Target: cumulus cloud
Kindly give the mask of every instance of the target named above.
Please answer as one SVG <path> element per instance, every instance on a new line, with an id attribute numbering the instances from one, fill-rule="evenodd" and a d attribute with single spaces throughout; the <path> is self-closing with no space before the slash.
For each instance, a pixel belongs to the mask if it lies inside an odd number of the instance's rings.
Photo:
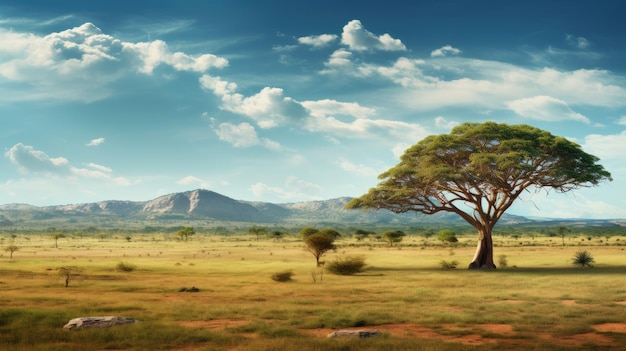
<path id="1" fill-rule="evenodd" d="M 341 158 L 338 162 L 340 168 L 351 173 L 361 176 L 373 177 L 377 176 L 380 172 L 371 167 L 361 164 L 355 164 L 349 161 Z"/>
<path id="2" fill-rule="evenodd" d="M 206 189 L 210 187 L 210 184 L 202 179 L 194 176 L 187 176 L 180 179 L 176 182 L 177 184 L 182 185 L 196 187 L 196 186 L 202 188 Z"/>
<path id="3" fill-rule="evenodd" d="M 112 170 L 108 167 L 94 163 L 88 163 L 86 168 L 73 167 L 66 158 L 60 157 L 50 157 L 45 152 L 38 150 L 31 146 L 18 143 L 5 152 L 5 156 L 17 167 L 19 171 L 25 174 L 46 175 L 50 175 L 60 177 L 74 177 L 94 179 L 107 179 L 113 181 L 118 184 L 123 185 L 131 183 L 126 178 L 120 177 L 116 178 L 112 177 Z"/>
<path id="4" fill-rule="evenodd" d="M 581 114 L 574 112 L 564 101 L 548 96 L 536 96 L 534 97 L 520 99 L 508 102 L 507 106 L 517 114 L 523 117 L 536 120 L 554 122 L 568 120 L 581 121 L 579 122 L 590 123 L 589 119 Z"/>
<path id="5" fill-rule="evenodd" d="M 71 167 L 68 160 L 66 158 L 60 157 L 52 158 L 42 151 L 36 150 L 31 146 L 18 143 L 5 152 L 5 156 L 21 171 L 25 173 L 31 172 L 36 173 L 46 173 L 63 175 L 67 175 L 71 174 Z"/>
<path id="6" fill-rule="evenodd" d="M 222 109 L 246 116 L 256 121 L 257 125 L 264 129 L 287 125 L 294 125 L 312 132 L 320 132 L 340 137 L 355 138 L 364 138 L 380 135 L 413 140 L 427 135 L 424 129 L 418 125 L 399 121 L 376 119 L 371 119 L 376 113 L 375 109 L 361 106 L 357 103 L 348 103 L 327 99 L 300 102 L 284 95 L 283 89 L 266 87 L 257 94 L 247 97 L 236 92 L 237 85 L 218 78 L 205 75 L 200 78 L 201 87 L 211 91 L 222 99 Z M 267 147 L 272 148 L 265 139 L 259 139 L 253 126 L 247 123 L 236 125 L 228 123 L 223 123 L 215 129 L 220 139 L 229 142 L 237 147 L 246 147 L 263 144 Z"/>
<path id="7" fill-rule="evenodd" d="M 309 45 L 316 48 L 324 47 L 337 40 L 338 36 L 333 34 L 321 34 L 323 35 L 318 35 L 306 36 L 298 38 L 298 43 L 305 45 Z"/>
<path id="8" fill-rule="evenodd" d="M 359 51 L 373 50 L 392 51 L 405 51 L 406 49 L 405 45 L 398 39 L 394 39 L 387 33 L 377 36 L 364 28 L 362 24 L 359 20 L 352 20 L 343 27 L 342 38 L 341 42 L 352 50 Z"/>
<path id="9" fill-rule="evenodd" d="M 290 97 L 284 96 L 283 90 L 279 88 L 264 87 L 258 94 L 247 97 L 235 92 L 237 88 L 236 84 L 224 81 L 219 78 L 203 75 L 200 79 L 201 86 L 206 89 L 211 91 L 222 99 L 222 109 L 246 116 L 256 121 L 261 128 L 270 128 L 285 124 L 295 122 L 305 117 L 305 112 L 302 106 L 296 101 Z"/>
<path id="10" fill-rule="evenodd" d="M 626 125 L 626 116 L 622 116 L 618 121 L 617 123 L 621 125 Z"/>
<path id="11" fill-rule="evenodd" d="M 92 23 L 86 23 L 80 26 L 43 36 L 0 29 L 0 70 L 0 77 L 8 81 L 25 83 L 30 89 L 26 92 L 17 92 L 3 98 L 8 99 L 43 99 L 50 98 L 70 100 L 92 101 L 104 98 L 112 92 L 106 89 L 107 84 L 120 79 L 131 73 L 152 74 L 158 65 L 168 66 L 177 71 L 190 71 L 202 73 L 213 67 L 218 68 L 224 67 L 229 63 L 226 59 L 209 54 L 195 56 L 180 52 L 172 52 L 164 41 L 159 40 L 148 42 L 126 42 L 104 33 Z"/>
<path id="12" fill-rule="evenodd" d="M 442 47 L 431 52 L 431 57 L 443 57 L 449 55 L 457 55 L 461 53 L 461 50 L 453 47 L 449 45 L 446 45 Z"/>
<path id="13" fill-rule="evenodd" d="M 240 148 L 245 148 L 259 145 L 272 150 L 277 150 L 281 149 L 280 144 L 271 140 L 264 138 L 259 138 L 254 127 L 246 122 L 243 122 L 237 125 L 229 123 L 221 123 L 214 130 L 220 140 L 227 142 L 234 146 Z"/>
<path id="14" fill-rule="evenodd" d="M 97 146 L 103 144 L 105 142 L 105 138 L 101 138 L 103 137 L 99 138 L 93 139 L 88 143 L 87 142 L 86 146 Z"/>
<path id="15" fill-rule="evenodd" d="M 592 134 L 585 137 L 584 142 L 582 146 L 585 151 L 598 157 L 603 160 L 617 161 L 621 166 L 624 155 L 624 150 L 626 150 L 626 131 L 622 131 L 621 133 L 608 135 Z"/>

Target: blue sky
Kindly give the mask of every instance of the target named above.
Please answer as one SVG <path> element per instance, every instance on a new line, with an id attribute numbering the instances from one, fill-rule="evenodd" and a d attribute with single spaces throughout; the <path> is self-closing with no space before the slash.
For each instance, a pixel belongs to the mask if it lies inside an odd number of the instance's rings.
<path id="1" fill-rule="evenodd" d="M 615 181 L 565 194 L 542 191 L 528 193 L 508 212 L 523 215 L 553 217 L 626 218 L 626 167 L 622 161 L 626 146 L 626 42 L 625 6 L 619 1 L 471 1 L 451 0 L 423 1 L 152 1 L 4 1 L 0 5 L 0 202 L 48 205 L 112 200 L 147 200 L 168 193 L 204 188 L 241 200 L 282 203 L 361 195 L 378 183 L 377 175 L 396 164 L 403 150 L 428 135 L 446 133 L 458 123 L 491 121 L 529 124 L 576 141 L 584 150 L 601 158 L 601 162 L 612 174 Z"/>

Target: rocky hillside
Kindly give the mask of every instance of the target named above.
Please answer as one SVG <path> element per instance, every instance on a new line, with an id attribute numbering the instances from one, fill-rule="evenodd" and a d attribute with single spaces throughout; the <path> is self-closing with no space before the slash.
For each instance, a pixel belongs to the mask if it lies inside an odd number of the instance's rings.
<path id="1" fill-rule="evenodd" d="M 64 220 L 70 223 L 96 223 L 100 225 L 112 222 L 141 222 L 177 220 L 208 220 L 226 222 L 243 222 L 289 224 L 312 224 L 351 223 L 363 225 L 372 224 L 389 224 L 406 225 L 422 223 L 463 223 L 459 217 L 454 215 L 444 215 L 428 216 L 411 213 L 399 215 L 384 210 L 374 211 L 344 210 L 343 206 L 351 199 L 346 197 L 328 200 L 281 204 L 276 204 L 261 202 L 251 202 L 236 200 L 209 190 L 198 189 L 190 191 L 165 195 L 152 200 L 143 202 L 123 201 L 105 201 L 92 203 L 39 207 L 20 204 L 0 205 L 0 227 L 21 227 L 35 224 L 52 225 L 57 221 Z M 522 217 L 510 216 L 502 221 L 525 222 L 530 221 Z"/>

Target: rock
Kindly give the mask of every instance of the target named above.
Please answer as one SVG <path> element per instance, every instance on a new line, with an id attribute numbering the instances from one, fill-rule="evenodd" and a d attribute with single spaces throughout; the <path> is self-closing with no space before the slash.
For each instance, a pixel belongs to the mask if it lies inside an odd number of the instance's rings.
<path id="1" fill-rule="evenodd" d="M 126 317 L 110 316 L 100 316 L 96 317 L 85 317 L 75 318 L 69 321 L 62 329 L 69 330 L 74 330 L 90 328 L 107 328 L 113 326 L 127 324 L 131 324 L 139 322 L 138 320 L 131 318 Z"/>
<path id="2" fill-rule="evenodd" d="M 198 292 L 201 290 L 195 286 L 190 288 L 182 287 L 184 288 L 179 289 L 179 292 Z"/>
<path id="3" fill-rule="evenodd" d="M 379 330 L 369 329 L 362 329 L 360 330 L 338 330 L 331 333 L 327 335 L 328 338 L 345 337 L 365 338 L 383 335 Z"/>

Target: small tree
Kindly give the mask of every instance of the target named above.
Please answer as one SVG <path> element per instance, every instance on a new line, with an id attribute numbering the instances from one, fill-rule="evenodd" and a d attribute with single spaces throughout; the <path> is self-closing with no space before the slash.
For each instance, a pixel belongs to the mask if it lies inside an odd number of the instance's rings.
<path id="1" fill-rule="evenodd" d="M 386 231 L 382 234 L 382 238 L 387 242 L 388 242 L 389 246 L 393 246 L 394 243 L 401 242 L 406 234 L 402 231 L 396 231 L 388 230 L 390 231 Z"/>
<path id="2" fill-rule="evenodd" d="M 440 230 L 437 234 L 438 239 L 444 243 L 445 244 L 452 244 L 458 242 L 458 240 L 456 237 L 456 233 L 453 231 L 449 229 L 442 229 L 444 230 Z"/>
<path id="3" fill-rule="evenodd" d="M 15 245 L 10 245 L 5 248 L 5 251 L 10 253 L 10 259 L 12 260 L 14 252 L 19 250 L 19 247 Z"/>
<path id="4" fill-rule="evenodd" d="M 64 233 L 57 231 L 52 233 L 51 236 L 55 241 L 55 248 L 58 248 L 58 239 L 62 238 L 66 238 L 65 237 Z"/>
<path id="5" fill-rule="evenodd" d="M 570 231 L 567 227 L 563 226 L 560 226 L 558 229 L 558 234 L 562 239 L 562 245 L 565 246 L 564 239 L 564 238 L 569 231 Z"/>
<path id="6" fill-rule="evenodd" d="M 281 240 L 285 235 L 285 233 L 280 231 L 273 231 L 268 235 L 276 242 L 277 242 Z"/>
<path id="7" fill-rule="evenodd" d="M 256 237 L 257 242 L 263 234 L 264 236 L 267 232 L 266 228 L 264 227 L 254 225 L 248 229 L 248 231 L 250 234 L 254 234 Z"/>
<path id="8" fill-rule="evenodd" d="M 336 248 L 336 247 L 333 243 L 335 239 L 333 238 L 318 232 L 310 235 L 305 238 L 305 243 L 307 247 L 307 250 L 313 254 L 316 260 L 317 267 L 320 267 L 320 258 L 327 252 Z"/>
<path id="9" fill-rule="evenodd" d="M 373 232 L 368 231 L 360 229 L 357 229 L 354 234 L 354 238 L 358 239 L 357 240 L 357 241 L 361 241 L 367 237 L 371 234 L 373 234 Z"/>
<path id="10" fill-rule="evenodd" d="M 64 279 L 66 289 L 69 285 L 71 280 L 77 276 L 78 276 L 78 272 L 82 270 L 76 267 L 59 267 L 57 270 L 57 274 Z"/>
<path id="11" fill-rule="evenodd" d="M 195 231 L 194 231 L 193 227 L 185 227 L 177 231 L 177 235 L 183 239 L 183 241 L 187 241 L 189 237 L 195 235 Z"/>

